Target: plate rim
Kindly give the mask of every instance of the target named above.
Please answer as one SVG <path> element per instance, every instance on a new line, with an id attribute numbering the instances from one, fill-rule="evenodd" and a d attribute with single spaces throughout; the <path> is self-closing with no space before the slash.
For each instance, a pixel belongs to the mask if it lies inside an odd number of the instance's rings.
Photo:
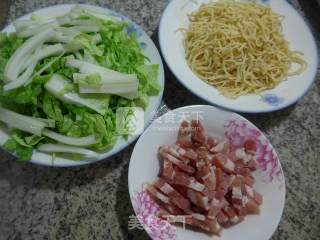
<path id="1" fill-rule="evenodd" d="M 158 119 L 165 117 L 165 115 L 173 111 L 185 110 L 189 110 L 193 108 L 209 108 L 215 110 L 222 111 L 234 115 L 240 119 L 245 121 L 259 130 L 263 137 L 267 139 L 268 142 L 274 151 L 278 159 L 279 166 L 281 171 L 283 188 L 281 192 L 283 201 L 282 205 L 280 207 L 282 212 L 279 214 L 279 218 L 276 223 L 274 230 L 270 231 L 268 239 L 271 238 L 278 228 L 282 219 L 284 212 L 286 204 L 287 193 L 286 186 L 286 180 L 282 165 L 277 151 L 271 142 L 267 137 L 264 132 L 259 129 L 255 124 L 241 115 L 237 113 L 211 105 L 200 104 L 198 105 L 190 105 L 177 108 L 173 109 L 157 118 Z M 132 170 L 133 161 L 132 161 L 136 146 L 141 142 L 145 134 L 147 134 L 156 122 L 155 120 L 147 127 L 138 140 L 135 145 L 132 151 L 129 162 L 128 173 L 128 178 L 127 182 L 131 206 L 134 207 L 133 205 L 135 194 L 140 191 L 132 188 L 135 186 L 130 185 L 130 180 L 133 175 Z M 144 230 L 148 235 L 150 237 L 149 233 L 147 232 L 142 224 Z M 135 209 L 133 207 L 133 213 L 136 215 Z"/>
<path id="2" fill-rule="evenodd" d="M 164 10 L 161 17 L 158 30 L 158 34 L 159 44 L 163 58 L 166 64 L 176 79 L 190 92 L 207 103 L 217 107 L 222 108 L 226 110 L 244 113 L 257 113 L 255 114 L 264 113 L 269 113 L 281 110 L 286 108 L 296 103 L 306 95 L 312 87 L 316 80 L 319 64 L 320 59 L 319 52 L 315 38 L 310 26 L 310 23 L 307 21 L 305 19 L 298 10 L 294 7 L 286 0 L 281 0 L 286 3 L 289 8 L 293 9 L 295 13 L 300 19 L 304 24 L 312 37 L 311 41 L 316 51 L 317 58 L 315 63 L 317 67 L 313 75 L 313 79 L 312 79 L 304 92 L 289 102 L 279 106 L 275 106 L 271 109 L 259 110 L 251 110 L 240 108 L 235 108 L 223 105 L 224 104 L 215 103 L 209 99 L 200 95 L 200 94 L 195 91 L 181 80 L 178 76 L 178 74 L 174 71 L 174 67 L 168 64 L 167 57 L 164 50 L 164 44 L 162 40 L 162 36 L 161 31 L 163 25 L 164 17 L 166 13 L 174 2 L 180 1 L 182 0 L 171 0 L 167 5 Z"/>
<path id="3" fill-rule="evenodd" d="M 163 97 L 165 86 L 165 75 L 163 63 L 159 49 L 156 46 L 154 42 L 144 29 L 138 24 L 130 18 L 108 7 L 103 7 L 98 5 L 92 4 L 82 4 L 72 3 L 68 4 L 60 4 L 52 5 L 47 7 L 39 8 L 31 12 L 25 14 L 16 18 L 11 22 L 4 26 L 0 31 L 1 32 L 7 32 L 7 29 L 13 26 L 14 21 L 24 19 L 33 14 L 39 11 L 52 11 L 56 8 L 62 7 L 71 8 L 76 6 L 80 6 L 99 9 L 103 11 L 107 11 L 116 14 L 122 18 L 138 27 L 149 39 L 152 44 L 152 47 L 155 49 L 160 61 L 159 68 L 159 76 L 162 71 L 163 75 L 159 77 L 162 79 L 163 85 L 161 90 L 157 97 L 154 109 L 151 109 L 151 113 L 148 120 L 145 124 L 143 132 L 133 137 L 122 146 L 115 152 L 109 155 L 108 156 L 108 152 L 112 150 L 112 148 L 108 151 L 103 153 L 103 155 L 98 158 L 93 160 L 88 160 L 74 161 L 73 160 L 74 164 L 55 164 L 45 163 L 39 162 L 35 162 L 32 158 L 27 162 L 39 166 L 43 166 L 51 168 L 72 168 L 77 167 L 84 166 L 102 161 L 109 159 L 117 154 L 121 153 L 124 149 L 128 147 L 139 138 L 152 122 L 153 118 L 156 116 L 159 111 Z M 16 155 L 11 153 L 7 151 L 0 145 L 1 150 L 16 158 L 13 160 L 17 161 L 19 159 Z M 41 153 L 37 150 L 35 148 L 33 154 L 37 152 Z M 63 159 L 66 160 L 71 160 L 69 159 Z"/>

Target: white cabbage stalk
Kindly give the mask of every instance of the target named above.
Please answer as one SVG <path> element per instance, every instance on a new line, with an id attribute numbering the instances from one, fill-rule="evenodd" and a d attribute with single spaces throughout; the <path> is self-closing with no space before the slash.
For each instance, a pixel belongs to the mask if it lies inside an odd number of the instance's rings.
<path id="1" fill-rule="evenodd" d="M 44 127 L 51 128 L 55 128 L 55 120 L 51 119 L 39 118 L 34 118 L 37 120 L 41 122 L 45 123 L 46 126 Z"/>
<path id="2" fill-rule="evenodd" d="M 128 74 L 122 73 L 94 64 L 87 62 L 74 59 L 69 59 L 65 62 L 67 66 L 79 69 L 81 74 L 74 74 L 73 78 L 75 82 L 79 82 L 79 93 L 100 93 L 113 94 L 125 97 L 126 98 L 132 99 L 136 96 L 138 89 L 139 81 L 136 75 L 132 74 Z M 81 84 L 81 80 L 83 80 L 91 74 L 99 74 L 101 78 L 101 86 L 90 86 Z"/>
<path id="3" fill-rule="evenodd" d="M 84 137 L 71 137 L 60 134 L 46 129 L 42 132 L 43 135 L 48 137 L 58 142 L 70 145 L 77 146 L 88 146 L 92 145 L 96 143 L 96 139 L 94 135 L 92 135 Z"/>
<path id="4" fill-rule="evenodd" d="M 24 64 L 23 64 L 26 69 L 21 76 L 20 76 L 15 80 L 8 83 L 2 88 L 6 91 L 7 91 L 20 87 L 27 84 L 25 83 L 27 83 L 31 82 L 34 70 L 38 62 L 45 58 L 52 56 L 55 56 L 63 53 L 64 52 L 64 48 L 62 44 L 58 44 L 54 45 L 50 45 L 46 46 L 38 50 L 27 60 L 26 60 Z"/>
<path id="5" fill-rule="evenodd" d="M 74 42 L 74 38 L 81 33 L 94 33 L 99 32 L 99 25 L 94 20 L 78 19 L 76 18 L 92 16 L 98 17 L 100 13 L 80 7 L 76 7 L 63 17 L 59 17 L 53 20 L 48 20 L 37 17 L 30 20 L 19 20 L 15 22 L 18 36 L 26 38 L 30 37 L 21 47 L 16 50 L 9 60 L 5 67 L 4 78 L 7 84 L 3 86 L 4 91 L 9 91 L 29 84 L 32 80 L 34 70 L 39 61 L 45 58 L 71 52 L 76 52 L 83 48 L 81 45 Z M 92 42 L 96 44 L 102 41 L 100 34 L 92 35 Z M 52 42 L 65 43 L 65 45 L 58 44 L 51 46 L 42 47 L 45 42 Z M 69 25 L 72 27 L 61 27 L 65 25 Z"/>
<path id="6" fill-rule="evenodd" d="M 54 74 L 51 78 L 45 85 L 45 89 L 51 93 L 59 99 L 64 102 L 74 104 L 80 106 L 84 106 L 89 108 L 97 112 L 103 116 L 106 112 L 108 108 L 108 102 L 109 98 L 108 96 L 97 98 L 80 96 L 78 93 L 74 92 L 66 92 L 71 83 L 62 76 L 57 74 Z"/>
<path id="7" fill-rule="evenodd" d="M 88 26 L 84 25 L 85 26 L 74 26 L 70 27 L 71 29 L 81 31 L 79 32 L 86 33 L 95 33 L 100 31 L 100 30 L 99 26 L 95 25 Z"/>
<path id="8" fill-rule="evenodd" d="M 104 75 L 100 74 L 101 80 L 101 86 L 89 86 L 88 84 L 84 84 L 81 82 L 91 75 L 89 74 L 73 74 L 74 81 L 78 83 L 79 87 L 79 93 L 95 93 L 112 94 L 121 96 L 129 99 L 133 99 L 136 95 L 138 90 L 138 85 L 139 83 L 137 78 L 135 75 L 131 75 L 115 76 L 111 74 L 109 75 Z"/>
<path id="9" fill-rule="evenodd" d="M 0 121 L 1 121 L 7 124 L 8 126 L 39 136 L 41 136 L 43 130 L 47 125 L 47 123 L 44 123 L 43 120 L 39 120 L 39 119 L 27 116 L 8 110 L 4 108 L 0 107 Z"/>
<path id="10" fill-rule="evenodd" d="M 48 29 L 44 31 L 27 40 L 21 47 L 17 49 L 13 55 L 12 55 L 7 63 L 5 68 L 4 75 L 6 81 L 14 81 L 19 75 L 23 69 L 20 69 L 19 66 L 23 65 L 23 61 L 25 60 L 27 56 L 31 55 L 36 49 L 49 39 L 53 37 L 55 33 L 52 29 Z"/>
<path id="11" fill-rule="evenodd" d="M 86 158 L 92 159 L 96 159 L 98 156 L 99 155 L 95 152 L 84 148 L 75 147 L 67 145 L 61 144 L 43 144 L 38 147 L 38 150 L 42 152 L 51 153 L 65 153 L 78 154 L 82 155 Z"/>
<path id="12" fill-rule="evenodd" d="M 83 48 L 81 45 L 76 43 L 72 42 L 73 41 L 73 37 L 72 40 L 66 44 L 64 45 L 64 49 L 66 53 L 75 52 L 76 52 Z M 95 44 L 101 43 L 102 39 L 100 34 L 96 34 L 92 36 L 92 42 Z"/>
<path id="13" fill-rule="evenodd" d="M 58 21 L 58 22 L 62 23 L 66 24 L 65 23 L 77 18 L 84 17 L 94 17 L 106 21 L 110 20 L 111 21 L 121 21 L 121 18 L 120 18 L 106 14 L 106 12 L 95 10 L 80 6 L 76 6 L 68 13 L 64 16 L 59 18 Z"/>
<path id="14" fill-rule="evenodd" d="M 17 33 L 18 37 L 24 38 L 28 38 L 40 33 L 50 28 L 54 28 L 53 29 L 58 26 L 58 23 L 56 21 L 52 21 L 52 22 L 45 23 L 38 25 L 31 26 L 20 31 L 17 30 Z"/>

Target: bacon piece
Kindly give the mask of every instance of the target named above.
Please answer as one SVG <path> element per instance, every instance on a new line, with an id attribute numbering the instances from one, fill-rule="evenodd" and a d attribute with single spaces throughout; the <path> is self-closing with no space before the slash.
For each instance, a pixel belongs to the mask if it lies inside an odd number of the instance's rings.
<path id="1" fill-rule="evenodd" d="M 188 148 L 192 147 L 191 136 L 191 126 L 189 122 L 185 121 L 184 120 L 181 124 L 179 129 L 178 136 L 176 144 L 182 147 L 186 147 Z"/>
<path id="2" fill-rule="evenodd" d="M 200 183 L 193 177 L 191 177 L 186 174 L 182 172 L 177 171 L 175 175 L 173 180 L 174 184 L 179 185 L 181 185 L 187 187 L 196 191 L 200 192 L 204 191 L 205 187 L 206 186 Z"/>
<path id="3" fill-rule="evenodd" d="M 243 217 L 247 215 L 247 212 L 245 206 L 242 206 L 242 203 L 241 205 L 233 204 L 233 207 L 235 211 L 239 217 Z"/>
<path id="4" fill-rule="evenodd" d="M 206 137 L 205 145 L 209 151 L 211 149 L 218 144 L 218 141 L 211 137 Z"/>
<path id="5" fill-rule="evenodd" d="M 257 153 L 256 152 L 257 146 L 256 148 L 256 143 L 255 141 L 251 139 L 247 139 L 244 143 L 244 147 L 246 152 L 253 154 Z"/>
<path id="6" fill-rule="evenodd" d="M 222 228 L 218 222 L 217 219 L 209 219 L 207 218 L 205 222 L 207 226 L 209 226 L 211 234 L 212 233 L 217 235 L 221 235 L 220 234 L 222 230 Z"/>
<path id="7" fill-rule="evenodd" d="M 250 169 L 251 171 L 255 171 L 257 168 L 257 162 L 253 159 L 249 161 L 246 165 L 246 167 Z"/>
<path id="8" fill-rule="evenodd" d="M 236 148 L 235 155 L 238 160 L 239 160 L 239 159 L 244 161 L 244 163 L 247 163 L 254 158 L 253 157 L 252 155 L 247 153 L 244 148 L 238 148 L 237 150 Z"/>
<path id="9" fill-rule="evenodd" d="M 223 225 L 227 223 L 229 219 L 227 215 L 222 211 L 220 211 L 217 216 L 217 220 L 219 224 Z"/>
<path id="10" fill-rule="evenodd" d="M 237 167 L 236 161 L 237 162 L 239 160 L 236 156 L 234 151 L 228 151 L 230 152 L 226 153 L 226 155 L 230 160 L 236 164 Z"/>
<path id="11" fill-rule="evenodd" d="M 167 220 L 167 216 L 171 215 L 170 214 L 169 212 L 164 209 L 161 208 L 156 214 L 157 217 L 164 220 Z"/>
<path id="12" fill-rule="evenodd" d="M 227 184 L 228 190 L 231 190 L 231 188 L 235 179 L 236 179 L 236 175 L 232 175 L 234 174 L 230 175 L 225 175 L 227 180 Z"/>
<path id="13" fill-rule="evenodd" d="M 184 148 L 192 148 L 193 146 L 191 141 L 189 142 L 190 141 L 177 140 L 176 143 L 176 145 Z"/>
<path id="14" fill-rule="evenodd" d="M 243 179 L 244 184 L 249 185 L 247 186 L 253 187 L 253 186 L 255 182 L 254 178 L 250 175 L 251 176 L 248 176 L 244 177 L 244 181 Z"/>
<path id="15" fill-rule="evenodd" d="M 216 187 L 217 191 L 221 191 L 219 190 L 223 189 L 225 179 L 224 181 L 224 179 L 223 172 L 221 168 L 216 168 L 215 172 L 216 178 Z"/>
<path id="16" fill-rule="evenodd" d="M 232 189 L 232 204 L 241 204 L 242 202 L 243 195 L 242 194 L 241 187 L 233 186 Z"/>
<path id="17" fill-rule="evenodd" d="M 240 167 L 236 166 L 234 171 L 237 175 L 248 176 L 251 174 L 251 170 L 248 168 L 244 167 Z"/>
<path id="18" fill-rule="evenodd" d="M 263 198 L 261 194 L 255 191 L 254 199 L 253 200 L 259 205 L 261 205 L 263 202 Z"/>
<path id="19" fill-rule="evenodd" d="M 196 152 L 191 149 L 185 149 L 182 147 L 176 145 L 175 148 L 175 149 L 180 155 L 181 156 L 182 156 L 189 159 L 194 160 L 198 160 L 198 156 Z"/>
<path id="20" fill-rule="evenodd" d="M 166 179 L 173 180 L 174 178 L 175 172 L 173 166 L 173 165 L 170 161 L 164 160 L 163 163 L 162 172 L 160 176 L 162 176 Z"/>
<path id="21" fill-rule="evenodd" d="M 224 198 L 220 200 L 216 199 L 218 198 L 213 198 L 210 203 L 210 208 L 208 212 L 208 218 L 211 219 L 215 219 L 218 214 L 221 210 L 227 203 L 225 199 Z"/>
<path id="22" fill-rule="evenodd" d="M 160 152 L 160 150 L 163 154 L 165 152 L 171 155 L 179 160 L 180 160 L 184 163 L 187 164 L 191 161 L 189 159 L 184 156 L 178 151 L 177 150 L 175 147 L 172 147 L 170 146 L 165 145 L 160 147 L 162 148 L 158 151 Z"/>
<path id="23" fill-rule="evenodd" d="M 170 201 L 169 198 L 160 192 L 154 187 L 152 185 L 148 185 L 147 190 L 150 195 L 156 199 L 157 199 L 164 203 L 169 204 Z"/>
<path id="24" fill-rule="evenodd" d="M 230 221 L 234 222 L 235 221 L 231 219 L 235 219 L 233 218 L 237 217 L 237 215 L 233 208 L 230 206 L 226 206 L 222 209 L 223 211 L 228 217 Z"/>
<path id="25" fill-rule="evenodd" d="M 178 140 L 183 140 L 188 139 L 186 140 L 191 140 L 191 126 L 190 122 L 186 121 L 182 121 L 184 122 L 181 122 L 178 134 Z"/>
<path id="26" fill-rule="evenodd" d="M 191 189 L 188 189 L 187 194 L 188 197 L 191 202 L 201 208 L 206 209 L 204 210 L 209 210 L 210 206 L 209 204 L 209 200 L 208 196 L 206 196 L 198 192 Z"/>
<path id="27" fill-rule="evenodd" d="M 159 178 L 154 182 L 154 186 L 160 190 L 170 198 L 170 202 L 171 202 L 175 205 L 181 209 L 190 209 L 190 202 L 186 199 L 164 180 L 160 178 Z"/>
<path id="28" fill-rule="evenodd" d="M 205 215 L 207 215 L 207 211 L 204 209 L 192 204 L 191 209 L 191 211 Z"/>
<path id="29" fill-rule="evenodd" d="M 168 153 L 173 156 L 177 158 L 180 158 L 181 156 L 175 148 L 167 145 L 163 145 L 162 147 L 161 145 L 161 150 L 159 151 L 163 151 Z"/>
<path id="30" fill-rule="evenodd" d="M 209 151 L 206 156 L 206 160 L 208 164 L 208 165 L 212 166 L 212 163 L 214 158 L 214 154 L 211 154 Z"/>
<path id="31" fill-rule="evenodd" d="M 188 198 L 187 193 L 188 187 L 182 186 L 183 185 L 178 185 L 173 182 L 172 181 L 171 186 L 183 196 L 186 198 Z"/>
<path id="32" fill-rule="evenodd" d="M 162 158 L 171 162 L 181 169 L 182 170 L 190 174 L 193 174 L 195 171 L 196 170 L 192 167 L 186 164 L 169 153 L 168 152 L 166 148 L 160 147 L 159 150 L 160 155 Z"/>
<path id="33" fill-rule="evenodd" d="M 196 150 L 196 152 L 198 156 L 198 160 L 206 160 L 207 158 L 208 151 L 206 147 L 202 146 L 200 147 Z"/>
<path id="34" fill-rule="evenodd" d="M 220 233 L 222 229 L 220 225 L 219 224 L 216 219 L 212 219 L 205 218 L 204 220 L 200 220 L 196 218 L 198 217 L 192 216 L 192 221 L 190 225 L 201 229 L 209 233 L 217 235 L 220 235 Z M 202 216 L 201 219 L 203 219 Z"/>
<path id="35" fill-rule="evenodd" d="M 202 214 L 198 213 L 191 213 L 192 218 L 200 221 L 205 221 L 206 220 L 206 216 Z"/>
<path id="36" fill-rule="evenodd" d="M 214 193 L 214 197 L 219 200 L 220 200 L 220 201 L 224 199 L 225 195 L 226 194 L 222 191 L 215 191 Z"/>
<path id="37" fill-rule="evenodd" d="M 249 197 L 253 199 L 254 197 L 254 193 L 255 195 L 254 190 L 254 189 L 249 186 L 245 185 L 244 188 L 244 194 Z"/>
<path id="38" fill-rule="evenodd" d="M 220 142 L 210 149 L 210 152 L 214 153 L 218 153 L 229 154 L 230 152 L 230 147 L 229 143 L 225 140 Z"/>
<path id="39" fill-rule="evenodd" d="M 246 166 L 246 165 L 242 159 L 236 159 L 234 162 L 236 166 L 236 167 L 241 168 L 247 167 Z"/>
<path id="40" fill-rule="evenodd" d="M 203 146 L 205 143 L 206 138 L 204 134 L 204 129 L 200 121 L 193 120 L 191 123 L 192 132 L 191 133 L 191 138 L 193 143 L 195 147 Z"/>
<path id="41" fill-rule="evenodd" d="M 229 179 L 222 170 L 221 168 L 216 168 L 215 172 L 216 176 L 216 191 L 218 192 L 222 192 L 224 196 L 228 191 L 228 189 L 230 185 L 232 179 Z"/>
<path id="42" fill-rule="evenodd" d="M 195 175 L 197 179 L 202 181 L 203 180 L 203 176 L 204 178 L 209 172 L 210 168 L 208 166 L 204 165 L 200 167 L 199 166 L 198 170 Z"/>
<path id="43" fill-rule="evenodd" d="M 223 154 L 219 154 L 219 153 L 215 155 L 214 156 L 213 164 L 218 168 L 222 168 L 225 172 L 231 174 L 229 173 L 234 173 L 235 168 L 235 164 L 225 155 Z"/>
<path id="44" fill-rule="evenodd" d="M 197 153 L 191 149 L 185 149 L 177 145 L 173 147 L 169 146 L 164 146 L 164 148 L 168 153 L 181 160 L 185 163 L 187 164 L 192 160 L 196 161 L 198 156 L 197 157 Z"/>
<path id="45" fill-rule="evenodd" d="M 209 233 L 211 232 L 210 229 L 209 225 L 208 227 L 207 224 L 205 222 L 197 220 L 198 219 L 192 219 L 191 227 L 192 226 L 196 227 L 198 228 Z"/>
<path id="46" fill-rule="evenodd" d="M 205 188 L 202 192 L 202 194 L 208 197 L 210 201 L 214 196 L 215 192 L 214 191 L 210 191 L 206 186 Z"/>
<path id="47" fill-rule="evenodd" d="M 251 187 L 247 185 L 245 185 L 245 195 L 252 199 L 253 200 L 259 205 L 261 205 L 263 201 L 261 194 L 260 194 L 257 192 Z"/>
<path id="48" fill-rule="evenodd" d="M 243 185 L 243 183 L 244 179 L 243 176 L 239 175 L 235 176 L 235 177 L 232 183 L 233 188 L 234 187 L 240 187 L 240 189 Z"/>
<path id="49" fill-rule="evenodd" d="M 207 165 L 207 163 L 203 160 L 199 160 L 201 161 L 197 161 L 196 164 L 196 168 L 199 170 L 203 168 L 203 167 Z"/>
<path id="50" fill-rule="evenodd" d="M 161 205 L 159 206 L 163 208 L 161 209 L 165 209 L 168 213 L 167 215 L 180 215 L 184 214 L 182 210 L 179 208 L 171 204 L 160 203 L 159 205 Z"/>
<path id="51" fill-rule="evenodd" d="M 241 205 L 242 203 L 243 194 L 242 193 L 242 189 L 244 185 L 243 180 L 245 179 L 241 176 L 236 176 L 232 184 L 231 193 L 231 200 L 232 204 L 236 204 Z"/>
<path id="52" fill-rule="evenodd" d="M 208 166 L 204 166 L 202 169 L 197 172 L 196 177 L 204 182 L 204 184 L 208 190 L 208 191 L 213 193 L 213 192 L 216 188 L 216 177 L 215 172 L 213 168 Z"/>
<path id="53" fill-rule="evenodd" d="M 168 204 L 163 202 L 158 199 L 154 199 L 156 203 L 157 203 L 160 208 L 160 210 L 157 214 L 157 216 L 165 220 L 167 220 L 168 215 L 169 216 L 176 215 L 182 215 L 185 213 L 182 210 L 175 206 L 171 204 Z"/>
<path id="54" fill-rule="evenodd" d="M 245 202 L 245 207 L 247 214 L 260 214 L 260 210 L 258 205 L 255 201 L 251 199 L 247 199 L 246 204 Z"/>

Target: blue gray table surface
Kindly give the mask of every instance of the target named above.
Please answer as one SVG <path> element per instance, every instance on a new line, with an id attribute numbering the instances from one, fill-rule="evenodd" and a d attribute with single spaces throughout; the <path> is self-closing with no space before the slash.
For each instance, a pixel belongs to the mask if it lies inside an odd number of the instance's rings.
<path id="1" fill-rule="evenodd" d="M 128 224 L 129 216 L 133 215 L 133 210 L 129 199 L 127 181 L 129 159 L 134 145 L 132 145 L 115 157 L 92 165 L 69 169 L 58 169 L 35 166 L 30 164 L 24 165 L 18 164 L 13 157 L 0 150 L 0 240 L 63 239 L 87 240 L 92 239 L 123 239 L 144 240 L 149 238 L 142 230 L 128 230 Z M 264 131 L 278 152 L 285 173 L 287 188 L 287 195 L 284 213 L 280 224 L 271 240 L 320 240 L 320 234 L 320 85 L 320 74 L 306 96 L 295 105 L 279 112 L 261 115 L 244 115 Z M 157 43 L 157 29 L 161 14 L 168 2 L 157 0 L 102 0 L 80 1 L 52 0 L 0 0 L 0 23 L 1 27 L 22 15 L 43 7 L 64 3 L 89 3 L 107 7 L 117 11 L 129 17 L 142 26 Z M 165 108 L 176 108 L 181 106 L 206 103 L 194 96 L 175 80 L 167 68 L 166 70 L 166 86 L 164 98 Z M 301 12 L 301 7 L 297 1 L 293 0 L 292 4 Z"/>

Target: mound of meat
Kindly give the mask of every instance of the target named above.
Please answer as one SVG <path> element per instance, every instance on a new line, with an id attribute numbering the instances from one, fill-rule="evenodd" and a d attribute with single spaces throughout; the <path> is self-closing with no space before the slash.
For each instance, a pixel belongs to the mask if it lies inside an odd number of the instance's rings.
<path id="1" fill-rule="evenodd" d="M 194 121 L 188 122 L 184 121 L 181 125 L 175 146 L 160 146 L 159 151 L 161 169 L 159 176 L 153 184 L 148 185 L 148 192 L 160 206 L 162 210 L 159 216 L 163 218 L 170 216 L 184 216 L 184 222 L 183 223 L 209 233 L 219 235 L 223 227 L 227 228 L 242 221 L 247 214 L 259 214 L 259 207 L 262 203 L 262 196 L 254 190 L 254 179 L 251 173 L 256 170 L 256 164 L 254 157 L 256 149 L 255 142 L 250 139 L 245 140 L 244 147 L 232 150 L 227 141 L 220 141 L 206 135 L 203 127 L 199 121 Z"/>

